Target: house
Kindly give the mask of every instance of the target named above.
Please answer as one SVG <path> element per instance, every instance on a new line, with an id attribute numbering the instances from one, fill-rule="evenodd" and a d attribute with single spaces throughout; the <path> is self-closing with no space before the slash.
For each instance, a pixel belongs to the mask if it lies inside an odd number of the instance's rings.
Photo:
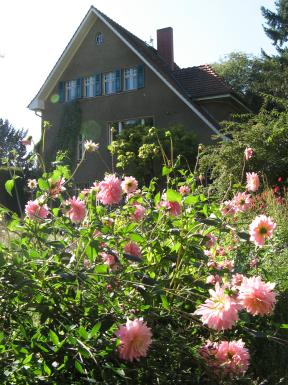
<path id="1" fill-rule="evenodd" d="M 87 162 L 81 166 L 76 176 L 76 183 L 83 186 L 103 176 L 104 171 L 108 171 L 111 166 L 111 156 L 106 147 L 113 139 L 112 126 L 119 132 L 132 125 L 151 125 L 168 128 L 172 125 L 181 124 L 188 130 L 193 130 L 200 142 L 206 143 L 210 141 L 211 135 L 219 133 L 219 122 L 229 118 L 230 114 L 244 111 L 248 109 L 229 86 L 207 65 L 180 69 L 174 61 L 173 48 L 173 31 L 171 27 L 157 30 L 157 49 L 147 44 L 92 6 L 39 91 L 28 107 L 42 116 L 42 131 L 45 121 L 49 121 L 52 126 L 45 133 L 45 157 L 52 160 L 61 140 L 61 134 L 65 129 L 64 144 L 74 145 L 78 160 L 82 156 L 84 139 L 88 138 L 100 143 L 100 161 L 96 154 L 88 154 Z"/>

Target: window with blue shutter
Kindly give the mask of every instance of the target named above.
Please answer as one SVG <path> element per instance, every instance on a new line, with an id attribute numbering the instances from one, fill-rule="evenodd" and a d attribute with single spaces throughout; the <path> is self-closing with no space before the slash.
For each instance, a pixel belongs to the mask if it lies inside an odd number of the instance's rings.
<path id="1" fill-rule="evenodd" d="M 144 66 L 145 65 L 141 64 L 137 66 L 137 85 L 138 87 L 136 88 L 143 88 L 144 86 Z"/>
<path id="2" fill-rule="evenodd" d="M 119 92 L 121 91 L 121 70 L 116 70 L 115 72 L 116 86 L 116 90 L 114 91 Z"/>
<path id="3" fill-rule="evenodd" d="M 65 83 L 64 81 L 60 81 L 59 84 L 59 98 L 60 102 L 64 102 L 65 100 Z"/>
<path id="4" fill-rule="evenodd" d="M 94 77 L 95 79 L 95 86 L 94 91 L 95 89 L 95 95 L 93 96 L 98 96 L 102 94 L 102 78 L 101 73 L 96 73 Z"/>
<path id="5" fill-rule="evenodd" d="M 78 78 L 76 81 L 76 98 L 81 98 L 83 97 L 82 82 L 82 78 Z"/>

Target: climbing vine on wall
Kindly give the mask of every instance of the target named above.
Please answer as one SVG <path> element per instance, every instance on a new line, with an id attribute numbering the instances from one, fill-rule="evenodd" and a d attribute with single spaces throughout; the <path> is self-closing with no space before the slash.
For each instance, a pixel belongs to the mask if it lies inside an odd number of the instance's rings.
<path id="1" fill-rule="evenodd" d="M 63 110 L 60 122 L 60 129 L 58 132 L 56 144 L 57 151 L 66 151 L 68 159 L 68 161 L 72 166 L 75 165 L 77 153 L 77 144 L 79 136 L 81 131 L 82 113 L 79 103 L 75 101 L 63 105 Z"/>

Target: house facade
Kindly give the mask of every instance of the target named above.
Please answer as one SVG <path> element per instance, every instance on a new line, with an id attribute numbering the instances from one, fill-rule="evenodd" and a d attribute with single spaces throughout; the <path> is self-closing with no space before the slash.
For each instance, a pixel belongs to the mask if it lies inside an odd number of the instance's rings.
<path id="1" fill-rule="evenodd" d="M 82 157 L 84 139 L 87 138 L 100 143 L 100 154 L 88 154 L 87 160 L 77 173 L 75 182 L 79 185 L 91 184 L 95 179 L 102 178 L 105 171 L 111 171 L 111 156 L 107 149 L 113 138 L 112 126 L 118 133 L 132 125 L 164 127 L 168 129 L 172 125 L 179 124 L 194 132 L 199 142 L 206 143 L 211 140 L 211 135 L 219 133 L 219 122 L 229 118 L 230 114 L 243 112 L 247 107 L 209 66 L 204 66 L 181 69 L 175 64 L 173 54 L 173 30 L 169 27 L 157 31 L 157 50 L 148 45 L 95 8 L 91 7 L 60 58 L 37 94 L 28 107 L 42 116 L 42 122 L 49 121 L 51 126 L 45 135 L 45 153 L 53 158 L 58 148 L 58 138 L 64 123 L 63 116 L 76 106 L 81 113 L 80 131 L 76 150 L 78 159 Z"/>

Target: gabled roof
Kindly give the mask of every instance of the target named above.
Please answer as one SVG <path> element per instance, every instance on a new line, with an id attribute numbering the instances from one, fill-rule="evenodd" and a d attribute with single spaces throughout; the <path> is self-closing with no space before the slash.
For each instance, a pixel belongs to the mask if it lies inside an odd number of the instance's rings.
<path id="1" fill-rule="evenodd" d="M 218 127 L 195 103 L 190 98 L 208 96 L 223 93 L 230 93 L 231 89 L 215 74 L 209 66 L 194 67 L 181 70 L 177 65 L 175 65 L 176 71 L 171 71 L 168 65 L 158 53 L 157 50 L 150 46 L 114 21 L 94 7 L 91 7 L 62 54 L 36 96 L 27 107 L 35 111 L 44 109 L 44 102 L 60 79 L 62 74 L 70 62 L 75 53 L 78 49 L 97 18 L 98 18 L 108 27 L 142 60 L 167 86 L 173 92 L 215 133 L 219 134 Z"/>

